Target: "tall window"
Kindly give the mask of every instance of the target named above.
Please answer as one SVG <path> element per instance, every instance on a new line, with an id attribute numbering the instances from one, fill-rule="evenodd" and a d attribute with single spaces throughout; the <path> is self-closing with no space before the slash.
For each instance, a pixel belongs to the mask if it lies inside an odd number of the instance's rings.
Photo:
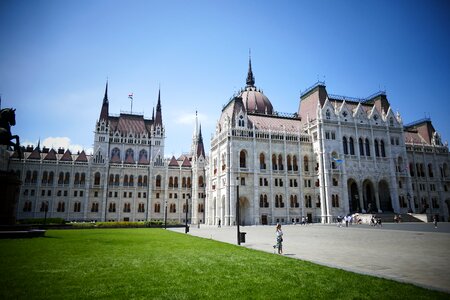
<path id="1" fill-rule="evenodd" d="M 375 156 L 378 157 L 380 156 L 379 149 L 378 139 L 377 141 L 376 138 L 374 142 L 375 152 Z"/>
<path id="2" fill-rule="evenodd" d="M 94 185 L 100 185 L 100 173 L 98 172 L 97 171 L 94 175 Z"/>
<path id="3" fill-rule="evenodd" d="M 355 155 L 354 145 L 354 141 L 352 137 L 351 138 L 350 136 L 349 141 L 350 155 Z"/>
<path id="4" fill-rule="evenodd" d="M 363 156 L 364 156 L 364 146 L 362 138 L 359 138 L 359 147 L 360 155 Z"/>
<path id="5" fill-rule="evenodd" d="M 383 140 L 380 141 L 381 155 L 382 157 L 386 157 L 385 148 L 385 144 Z"/>
<path id="6" fill-rule="evenodd" d="M 307 172 L 309 172 L 309 170 L 308 157 L 306 156 L 304 156 L 304 170 Z"/>
<path id="7" fill-rule="evenodd" d="M 365 141 L 366 155 L 369 156 L 370 156 L 370 144 L 368 138 L 366 138 Z"/>
<path id="8" fill-rule="evenodd" d="M 288 171 L 292 171 L 292 167 L 291 156 L 289 155 L 287 155 L 287 165 Z"/>
<path id="9" fill-rule="evenodd" d="M 282 156 L 283 155 L 279 154 L 278 159 L 278 168 L 279 170 L 283 170 L 283 161 Z"/>
<path id="10" fill-rule="evenodd" d="M 160 213 L 160 203 L 155 203 L 154 208 L 154 212 L 156 213 Z"/>
<path id="11" fill-rule="evenodd" d="M 273 170 L 277 170 L 277 161 L 276 156 L 274 153 L 272 156 L 272 168 Z"/>
<path id="12" fill-rule="evenodd" d="M 155 182 L 156 186 L 157 187 L 161 187 L 161 177 L 162 176 L 158 175 L 156 177 L 156 184 Z"/>
<path id="13" fill-rule="evenodd" d="M 242 168 L 246 168 L 246 154 L 244 150 L 243 149 L 240 153 L 240 167 Z"/>
<path id="14" fill-rule="evenodd" d="M 266 168 L 265 159 L 265 157 L 264 153 L 261 153 L 260 156 L 260 168 L 261 170 L 265 170 Z"/>
<path id="15" fill-rule="evenodd" d="M 343 148 L 344 154 L 348 154 L 348 148 L 347 139 L 344 135 L 343 140 Z"/>
<path id="16" fill-rule="evenodd" d="M 293 169 L 294 171 L 298 171 L 298 167 L 297 158 L 294 154 L 293 159 Z"/>

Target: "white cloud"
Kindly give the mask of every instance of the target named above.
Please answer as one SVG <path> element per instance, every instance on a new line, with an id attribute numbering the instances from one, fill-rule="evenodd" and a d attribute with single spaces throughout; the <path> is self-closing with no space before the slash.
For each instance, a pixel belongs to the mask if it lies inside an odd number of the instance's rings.
<path id="1" fill-rule="evenodd" d="M 93 151 L 93 149 L 77 144 L 71 144 L 71 142 L 70 138 L 66 137 L 48 137 L 40 141 L 40 146 L 41 148 L 45 146 L 46 147 L 51 149 L 52 148 L 56 150 L 59 148 L 69 149 L 72 153 L 82 152 L 80 151 L 84 150 L 87 154 L 91 154 Z M 27 140 L 26 140 L 21 143 L 23 146 L 32 145 L 33 145 L 33 147 L 37 146 L 38 141 L 34 142 L 31 142 Z"/>

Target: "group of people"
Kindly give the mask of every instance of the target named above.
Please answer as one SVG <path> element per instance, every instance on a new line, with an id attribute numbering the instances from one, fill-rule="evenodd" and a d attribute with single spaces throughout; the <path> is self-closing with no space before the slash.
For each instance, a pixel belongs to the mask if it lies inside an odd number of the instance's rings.
<path id="1" fill-rule="evenodd" d="M 376 215 L 372 215 L 370 222 L 370 226 L 373 226 L 382 227 L 382 221 L 380 217 L 377 218 Z"/>
<path id="2" fill-rule="evenodd" d="M 351 215 L 349 215 L 342 217 L 343 216 L 338 216 L 337 219 L 337 226 L 341 228 L 344 221 L 347 228 L 349 224 L 352 225 L 353 221 L 353 219 Z"/>

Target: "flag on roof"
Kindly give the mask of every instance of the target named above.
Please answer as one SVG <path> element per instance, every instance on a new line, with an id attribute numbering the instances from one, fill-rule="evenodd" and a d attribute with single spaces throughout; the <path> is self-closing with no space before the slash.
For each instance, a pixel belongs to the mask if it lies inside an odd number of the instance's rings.
<path id="1" fill-rule="evenodd" d="M 128 96 L 129 99 L 133 100 L 133 93 L 130 93 Z"/>

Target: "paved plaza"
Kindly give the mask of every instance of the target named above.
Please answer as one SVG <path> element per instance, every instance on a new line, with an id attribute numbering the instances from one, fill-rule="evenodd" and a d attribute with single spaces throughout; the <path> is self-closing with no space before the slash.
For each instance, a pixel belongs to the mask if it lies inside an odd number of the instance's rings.
<path id="1" fill-rule="evenodd" d="M 439 223 L 437 230 L 431 223 L 405 223 L 397 224 L 387 223 L 381 228 L 364 225 L 356 225 L 339 227 L 335 225 L 325 224 L 297 225 L 283 225 L 284 236 L 283 249 L 286 256 L 359 273 L 372 275 L 410 283 L 429 288 L 450 292 L 450 223 Z M 273 246 L 275 242 L 275 226 L 241 226 L 241 231 L 246 232 L 246 242 L 242 246 L 267 252 L 274 252 Z M 237 243 L 236 227 L 219 227 L 201 226 L 201 228 L 191 227 L 189 234 L 233 244 Z M 184 232 L 184 228 L 178 228 L 174 231 Z"/>

